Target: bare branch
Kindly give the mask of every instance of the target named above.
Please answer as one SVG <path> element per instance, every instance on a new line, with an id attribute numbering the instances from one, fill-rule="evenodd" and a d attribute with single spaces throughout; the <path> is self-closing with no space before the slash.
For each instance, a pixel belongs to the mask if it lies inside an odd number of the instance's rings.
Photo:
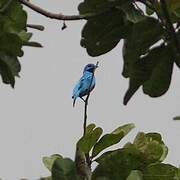
<path id="1" fill-rule="evenodd" d="M 27 27 L 30 28 L 42 31 L 45 29 L 44 26 L 40 25 L 31 24 L 27 24 Z"/>
<path id="2" fill-rule="evenodd" d="M 33 4 L 27 0 L 19 0 L 20 2 L 31 9 L 40 14 L 52 19 L 62 20 L 71 21 L 76 20 L 80 20 L 92 18 L 93 17 L 98 15 L 93 13 L 82 15 L 64 15 L 61 13 L 53 13 L 43 9 L 40 7 Z"/>
<path id="3" fill-rule="evenodd" d="M 83 136 L 87 135 L 86 134 L 87 119 L 87 114 L 88 102 L 90 94 L 90 88 L 93 81 L 94 73 L 96 72 L 93 72 L 93 73 L 89 87 L 88 93 L 86 99 L 84 100 L 85 104 L 84 109 L 84 122 L 83 127 L 84 131 L 83 132 Z M 92 162 L 90 156 L 89 158 L 89 153 L 87 153 L 85 154 L 86 160 L 86 161 L 90 169 L 91 169 L 91 164 Z M 96 65 L 97 68 L 99 63 L 99 62 L 97 62 Z"/>

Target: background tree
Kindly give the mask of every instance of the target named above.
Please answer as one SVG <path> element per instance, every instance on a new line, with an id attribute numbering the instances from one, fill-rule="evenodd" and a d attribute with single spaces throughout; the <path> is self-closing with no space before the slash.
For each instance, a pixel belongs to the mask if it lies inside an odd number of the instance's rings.
<path id="1" fill-rule="evenodd" d="M 28 1 L 23 0 L 19 1 L 1 1 L 1 40 L 0 38 L 1 47 L 0 70 L 3 82 L 10 84 L 14 88 L 15 78 L 20 70 L 20 66 L 18 58 L 23 55 L 21 48 L 25 45 L 36 46 L 41 47 L 40 43 L 30 42 L 31 34 L 27 32 L 27 27 L 42 29 L 42 26 L 27 25 L 27 17 L 25 12 L 22 8 L 22 3 L 35 11 L 48 17 L 63 20 L 74 20 L 87 19 L 87 22 L 82 31 L 82 36 L 81 45 L 86 48 L 89 56 L 98 56 L 108 52 L 114 48 L 122 38 L 124 41 L 124 45 L 123 49 L 124 59 L 124 65 L 123 76 L 130 79 L 129 88 L 124 97 L 124 104 L 126 104 L 139 87 L 143 86 L 144 93 L 154 97 L 158 97 L 165 93 L 168 89 L 171 81 L 171 77 L 174 63 L 179 67 L 180 46 L 179 45 L 179 1 L 122 1 L 118 0 L 112 1 L 100 1 L 86 0 L 79 5 L 79 9 L 80 15 L 70 16 L 65 16 L 61 14 L 56 14 L 48 12 L 32 4 Z M 144 139 L 139 141 L 149 145 L 148 149 L 155 149 L 157 144 L 161 146 L 161 153 L 158 154 L 158 158 L 140 159 L 144 156 L 148 157 L 147 155 L 143 155 L 144 151 L 147 152 L 145 147 L 140 148 L 136 145 L 136 141 L 132 144 L 127 144 L 124 148 L 101 156 L 100 160 L 96 160 L 99 164 L 93 173 L 92 178 L 100 179 L 139 178 L 152 179 L 164 177 L 171 179 L 178 178 L 178 169 L 174 167 L 160 163 L 164 160 L 167 151 L 159 135 L 155 134 L 144 134 Z M 110 140 L 105 138 L 98 140 L 102 133 L 100 128 L 94 129 L 94 125 L 90 125 L 90 133 L 83 137 L 78 143 L 78 148 L 77 155 L 83 158 L 83 153 L 89 153 L 91 149 L 100 146 L 100 148 L 110 146 L 103 142 L 113 142 L 114 137 Z M 50 168 L 53 179 L 68 178 L 77 178 L 74 164 L 71 160 L 65 159 L 58 155 Z M 123 175 L 119 170 L 112 168 L 122 166 L 119 161 L 115 164 L 115 160 L 123 156 L 127 159 L 131 157 L 128 165 L 132 165 L 133 162 L 140 163 L 131 166 L 127 172 Z M 146 4 L 146 12 L 140 9 L 139 3 Z M 89 178 L 88 170 L 86 168 L 84 178 Z M 105 166 L 112 160 L 113 166 Z M 110 134 L 119 134 L 119 129 Z M 147 144 L 153 140 L 153 145 Z M 126 130 L 123 130 L 123 135 L 125 134 Z M 65 163 L 65 168 L 61 166 Z M 108 172 L 109 168 L 113 171 Z M 64 24 L 63 29 L 67 26 Z M 101 142 L 102 140 L 102 144 L 96 145 Z M 119 142 L 119 138 L 115 142 Z M 84 146 L 83 142 L 86 142 Z M 93 154 L 90 156 L 93 158 Z"/>

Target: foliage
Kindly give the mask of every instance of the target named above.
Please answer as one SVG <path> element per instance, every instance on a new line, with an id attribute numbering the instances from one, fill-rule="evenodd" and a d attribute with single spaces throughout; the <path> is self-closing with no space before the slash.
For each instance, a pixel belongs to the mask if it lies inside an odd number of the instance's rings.
<path id="1" fill-rule="evenodd" d="M 179 0 L 165 0 L 167 12 L 165 12 L 162 1 L 142 0 L 135 1 L 133 0 L 85 0 L 78 5 L 79 14 L 88 19 L 82 30 L 81 46 L 85 48 L 90 56 L 100 56 L 110 51 L 117 46 L 117 44 L 123 39 L 123 62 L 124 62 L 122 74 L 125 78 L 129 78 L 129 86 L 124 98 L 124 104 L 127 104 L 136 91 L 141 87 L 142 87 L 144 93 L 152 97 L 158 97 L 166 93 L 170 86 L 174 63 L 180 68 L 180 31 L 179 27 L 180 17 L 180 5 Z M 29 41 L 32 35 L 32 33 L 27 32 L 27 13 L 22 9 L 21 0 L 0 0 L 0 72 L 4 83 L 10 84 L 14 88 L 15 80 L 15 76 L 18 76 L 20 69 L 19 57 L 23 56 L 22 46 L 29 46 L 42 47 L 39 43 Z M 141 9 L 140 3 L 146 5 L 146 12 Z M 95 16 L 89 17 L 92 13 Z M 171 28 L 169 23 L 173 25 Z"/>
<path id="2" fill-rule="evenodd" d="M 77 147 L 80 151 L 84 153 L 88 151 L 90 154 L 91 162 L 96 162 L 98 163 L 94 170 L 90 176 L 92 180 L 167 180 L 180 179 L 179 172 L 178 168 L 169 164 L 163 163 L 168 153 L 168 148 L 164 143 L 160 134 L 158 133 L 144 133 L 142 132 L 138 133 L 133 142 L 133 143 L 128 142 L 124 146 L 114 150 L 104 152 L 105 149 L 113 145 L 118 143 L 123 138 L 134 128 L 134 124 L 127 124 L 118 128 L 110 133 L 100 136 L 100 134 L 96 133 L 96 129 L 102 129 L 94 125 L 96 124 L 91 124 L 87 126 L 87 134 L 81 138 L 77 143 Z M 49 169 L 51 173 L 51 177 L 47 177 L 50 179 L 52 176 L 52 180 L 79 180 L 81 179 L 76 169 L 78 161 L 76 157 L 75 161 L 68 158 L 64 158 L 59 155 L 52 155 L 51 157 L 47 157 L 43 158 L 44 165 Z M 82 143 L 85 139 L 87 143 Z M 81 151 L 85 149 L 85 152 Z M 42 178 L 45 180 L 48 178 Z M 79 162 L 82 164 L 82 161 Z"/>
<path id="3" fill-rule="evenodd" d="M 124 98 L 124 104 L 127 104 L 136 91 L 141 87 L 144 93 L 152 97 L 158 97 L 166 93 L 170 85 L 174 64 L 180 68 L 180 0 L 136 0 L 85 0 L 79 4 L 78 8 L 80 16 L 76 19 L 86 19 L 87 21 L 82 30 L 81 45 L 86 49 L 88 54 L 93 57 L 102 55 L 109 52 L 116 47 L 121 40 L 123 40 L 122 54 L 124 63 L 122 73 L 123 77 L 129 78 L 129 86 Z M 133 142 L 126 143 L 123 147 L 113 150 L 112 146 L 118 143 L 134 128 L 134 124 L 127 124 L 119 127 L 110 133 L 102 135 L 104 130 L 94 124 L 90 124 L 87 128 L 84 136 L 80 138 L 77 144 L 75 160 L 69 159 L 57 154 L 43 158 L 43 162 L 47 169 L 51 172 L 51 176 L 42 178 L 40 180 L 134 180 L 180 180 L 180 169 L 172 165 L 163 163 L 168 153 L 168 148 L 164 143 L 160 134 L 156 133 L 138 133 Z M 22 5 L 31 1 L 17 0 L 0 0 L 0 72 L 3 82 L 14 87 L 15 83 L 15 77 L 18 77 L 21 67 L 19 60 L 24 54 L 22 49 L 24 46 L 43 47 L 39 43 L 31 41 L 32 33 L 27 31 L 27 14 Z M 48 17 L 48 13 L 38 8 L 37 12 L 44 14 Z M 146 11 L 140 9 L 140 3 L 145 5 Z M 91 166 L 95 161 L 97 164 L 94 170 L 91 170 Z M 36 25 L 36 29 L 43 30 L 42 26 Z M 56 19 L 60 16 L 63 14 L 57 14 Z M 62 29 L 66 28 L 65 21 Z M 173 120 L 180 120 L 179 116 Z M 53 13 L 49 13 L 52 19 Z M 108 152 L 107 148 L 111 148 Z M 70 19 L 75 16 L 70 16 Z"/>
<path id="4" fill-rule="evenodd" d="M 162 19 L 165 19 L 160 2 L 148 0 L 146 4 L 150 4 L 147 8 L 147 13 L 144 13 L 136 8 L 133 0 L 123 1 L 125 0 L 104 1 L 90 0 L 86 0 L 79 5 L 79 12 L 82 14 L 105 11 L 96 17 L 89 19 L 85 25 L 82 32 L 81 46 L 85 48 L 90 56 L 98 56 L 106 53 L 110 51 L 123 39 L 123 55 L 124 65 L 122 74 L 125 78 L 129 78 L 129 87 L 124 98 L 124 104 L 126 104 L 137 90 L 142 86 L 144 93 L 152 97 L 158 97 L 166 93 L 170 85 L 174 62 L 179 68 L 180 60 L 180 56 L 173 53 L 172 49 L 175 49 L 173 41 L 169 36 L 166 24 Z M 167 7 L 174 25 L 177 25 L 180 19 L 180 5 L 179 0 L 172 1 L 167 1 Z M 177 29 L 176 35 L 180 34 L 180 30 Z M 154 16 L 154 11 L 158 16 Z"/>
<path id="5" fill-rule="evenodd" d="M 40 47 L 42 46 L 38 43 L 29 41 L 32 36 L 32 33 L 27 32 L 27 27 L 26 29 L 27 21 L 27 14 L 23 9 L 21 3 L 17 0 L 0 0 L 0 72 L 2 79 L 3 83 L 10 84 L 13 88 L 15 84 L 15 76 L 19 77 L 19 73 L 21 69 L 19 58 L 23 56 L 23 52 L 22 47 L 25 46 L 31 46 Z"/>

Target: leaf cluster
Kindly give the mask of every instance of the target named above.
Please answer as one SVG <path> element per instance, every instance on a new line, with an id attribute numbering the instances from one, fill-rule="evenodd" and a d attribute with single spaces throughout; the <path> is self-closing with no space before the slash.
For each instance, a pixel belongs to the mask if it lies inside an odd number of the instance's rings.
<path id="1" fill-rule="evenodd" d="M 100 56 L 110 51 L 117 46 L 117 44 L 123 39 L 123 60 L 124 62 L 122 75 L 126 78 L 129 78 L 129 87 L 124 97 L 124 104 L 127 104 L 130 99 L 139 88 L 142 87 L 144 93 L 152 97 L 158 97 L 166 93 L 169 87 L 170 86 L 174 63 L 180 68 L 180 48 L 178 53 L 172 38 L 170 36 L 171 33 L 166 25 L 166 19 L 164 15 L 160 1 L 147 0 L 147 1 L 140 0 L 139 2 L 146 2 L 146 12 L 136 7 L 140 4 L 132 0 L 101 0 L 84 0 L 79 6 L 78 8 L 81 15 L 88 13 L 97 13 L 97 16 L 88 20 L 82 31 L 81 46 L 85 48 L 90 56 Z M 174 27 L 178 27 L 180 20 L 180 0 L 166 0 L 167 5 L 167 9 L 169 12 L 170 19 Z M 180 44 L 180 30 L 176 28 L 176 37 Z"/>
<path id="2" fill-rule="evenodd" d="M 77 143 L 76 157 L 74 161 L 68 158 L 64 158 L 59 155 L 53 155 L 49 157 L 44 157 L 43 161 L 45 165 L 51 172 L 51 176 L 44 178 L 40 180 L 73 180 L 118 180 L 174 180 L 172 179 L 180 180 L 180 170 L 176 167 L 172 165 L 163 163 L 168 153 L 168 148 L 164 143 L 160 134 L 158 133 L 145 133 L 141 132 L 137 134 L 137 135 L 132 143 L 128 142 L 122 147 L 109 151 L 105 150 L 115 144 L 119 143 L 134 127 L 134 124 L 128 124 L 121 126 L 110 133 L 102 135 L 103 131 L 100 127 L 96 127 L 94 123 L 87 126 L 86 133 Z M 85 164 L 85 160 L 87 153 L 92 163 L 96 162 L 97 164 L 93 171 Z"/>
<path id="3" fill-rule="evenodd" d="M 21 4 L 18 0 L 0 0 L 0 72 L 2 79 L 3 83 L 10 84 L 13 88 L 15 84 L 15 79 L 16 75 L 18 78 L 21 67 L 19 60 L 20 59 L 18 58 L 23 56 L 23 52 L 22 47 L 25 46 L 33 46 L 40 47 L 42 46 L 38 43 L 29 41 L 32 36 L 32 33 L 27 32 L 26 26 L 27 24 L 27 15 L 23 8 Z"/>

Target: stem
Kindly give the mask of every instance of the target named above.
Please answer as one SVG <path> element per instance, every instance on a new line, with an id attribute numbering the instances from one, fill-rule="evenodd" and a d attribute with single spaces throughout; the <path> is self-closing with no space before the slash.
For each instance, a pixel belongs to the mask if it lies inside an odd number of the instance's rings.
<path id="1" fill-rule="evenodd" d="M 44 26 L 40 25 L 31 24 L 27 24 L 27 27 L 30 28 L 42 31 L 45 29 Z"/>
<path id="2" fill-rule="evenodd" d="M 87 96 L 84 102 L 85 102 L 84 111 L 84 116 L 83 131 L 83 136 L 87 135 L 86 134 L 87 119 L 87 114 L 88 106 L 88 102 L 90 95 L 90 88 L 93 81 L 94 73 L 96 72 L 93 72 L 93 73 L 90 84 Z M 87 153 L 85 154 L 87 165 L 88 163 L 88 166 L 91 170 L 91 163 L 92 163 L 91 159 L 89 155 L 89 153 Z M 100 62 L 97 62 L 96 65 L 96 67 L 98 67 L 98 63 Z"/>
<path id="3" fill-rule="evenodd" d="M 64 15 L 61 13 L 53 13 L 43 9 L 42 8 L 38 6 L 33 4 L 27 0 L 19 0 L 20 2 L 34 11 L 49 18 L 53 19 L 70 21 L 77 20 L 88 19 L 96 16 L 100 14 L 91 13 L 83 15 Z"/>
<path id="4" fill-rule="evenodd" d="M 84 118 L 83 131 L 83 135 L 84 137 L 86 133 L 87 119 L 87 114 L 88 106 L 88 102 L 90 95 L 91 92 L 90 91 L 91 86 L 93 81 L 94 75 L 94 71 L 93 73 L 89 87 L 86 99 L 84 100 L 85 104 L 84 109 Z M 99 62 L 97 62 L 96 65 L 97 68 L 99 63 Z"/>

